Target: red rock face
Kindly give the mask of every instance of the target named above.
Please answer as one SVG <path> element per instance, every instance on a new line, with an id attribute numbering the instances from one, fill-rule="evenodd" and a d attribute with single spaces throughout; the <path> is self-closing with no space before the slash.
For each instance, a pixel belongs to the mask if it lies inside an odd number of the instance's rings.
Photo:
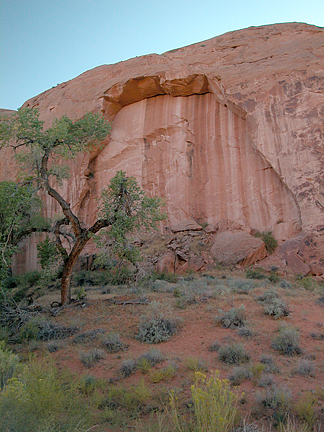
<path id="1" fill-rule="evenodd" d="M 117 170 L 122 169 L 135 176 L 147 193 L 166 197 L 169 225 L 175 225 L 189 218 L 214 225 L 222 219 L 228 219 L 240 225 L 261 231 L 271 230 L 279 241 L 307 235 L 308 243 L 313 237 L 311 253 L 303 242 L 294 252 L 304 261 L 312 260 L 310 268 L 316 268 L 316 274 L 324 273 L 322 247 L 316 250 L 316 244 L 323 244 L 324 205 L 324 29 L 304 24 L 293 23 L 251 28 L 234 32 L 160 55 L 148 55 L 116 64 L 95 68 L 28 101 L 25 105 L 39 108 L 43 120 L 49 125 L 54 117 L 65 114 L 73 118 L 80 118 L 87 111 L 103 111 L 105 118 L 113 120 L 112 135 L 101 152 L 80 156 L 76 164 L 71 165 L 71 180 L 63 186 L 62 193 L 87 222 L 92 221 L 96 213 L 95 197 Z M 57 211 L 56 205 L 48 201 L 48 216 Z M 24 257 L 26 267 L 35 265 L 34 258 Z M 8 174 L 6 164 L 0 166 L 2 179 Z"/>

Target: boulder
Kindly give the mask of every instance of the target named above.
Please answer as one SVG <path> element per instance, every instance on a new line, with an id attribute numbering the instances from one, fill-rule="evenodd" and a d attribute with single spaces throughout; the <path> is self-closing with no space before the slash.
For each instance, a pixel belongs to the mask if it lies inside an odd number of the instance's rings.
<path id="1" fill-rule="evenodd" d="M 160 257 L 156 265 L 156 269 L 158 273 L 174 273 L 175 271 L 176 256 L 173 252 L 169 251 L 167 251 Z"/>
<path id="2" fill-rule="evenodd" d="M 226 231 L 216 235 L 215 239 L 210 251 L 212 257 L 218 262 L 228 265 L 232 265 L 239 264 L 243 266 L 249 266 L 266 257 L 267 253 L 264 242 L 259 238 L 254 237 L 244 231 L 238 231 L 234 232 L 230 231 Z"/>
<path id="3" fill-rule="evenodd" d="M 287 266 L 290 271 L 294 274 L 298 274 L 304 276 L 305 276 L 310 272 L 310 268 L 296 253 L 293 252 L 288 255 L 287 262 Z"/>
<path id="4" fill-rule="evenodd" d="M 320 276 L 324 274 L 324 239 L 323 235 L 309 233 L 307 236 L 305 236 L 301 243 L 298 254 L 308 265 L 312 274 Z"/>
<path id="5" fill-rule="evenodd" d="M 171 229 L 174 233 L 186 231 L 200 231 L 202 230 L 202 226 L 198 224 L 195 220 L 191 219 L 187 219 L 183 221 L 182 221 L 171 227 Z"/>

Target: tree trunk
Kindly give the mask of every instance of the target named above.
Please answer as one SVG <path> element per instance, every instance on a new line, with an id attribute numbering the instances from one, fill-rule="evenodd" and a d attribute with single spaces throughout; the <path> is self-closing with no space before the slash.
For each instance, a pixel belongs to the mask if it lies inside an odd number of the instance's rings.
<path id="1" fill-rule="evenodd" d="M 71 280 L 72 272 L 77 260 L 85 245 L 89 239 L 86 235 L 78 239 L 68 257 L 64 260 L 63 269 L 63 273 L 61 281 L 61 304 L 63 305 L 69 300 L 71 300 L 69 291 Z"/>

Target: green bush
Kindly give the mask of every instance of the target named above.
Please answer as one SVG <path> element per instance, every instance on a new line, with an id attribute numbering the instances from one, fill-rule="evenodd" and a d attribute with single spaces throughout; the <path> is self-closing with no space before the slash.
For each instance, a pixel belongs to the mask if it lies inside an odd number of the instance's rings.
<path id="1" fill-rule="evenodd" d="M 77 431 L 84 431 L 88 429 L 89 425 L 87 417 L 89 411 L 78 396 L 77 387 L 79 382 L 66 375 L 60 375 L 57 369 L 52 363 L 32 361 L 24 367 L 18 378 L 13 378 L 8 381 L 1 394 L 0 401 L 0 406 L 1 430 L 6 431 L 38 432 L 49 431 L 60 431 L 64 432 Z"/>
<path id="2" fill-rule="evenodd" d="M 279 333 L 276 338 L 272 341 L 271 346 L 281 354 L 286 356 L 301 355 L 301 349 L 299 345 L 300 343 L 300 338 L 298 330 L 292 327 L 283 327 L 279 329 Z"/>
<path id="3" fill-rule="evenodd" d="M 278 244 L 277 240 L 274 237 L 271 231 L 268 231 L 264 232 L 257 232 L 255 235 L 255 237 L 260 237 L 263 241 L 265 244 L 266 250 L 271 254 L 274 252 Z"/>
<path id="4" fill-rule="evenodd" d="M 261 269 L 255 268 L 256 269 L 250 268 L 246 270 L 246 277 L 249 279 L 255 279 L 259 280 L 267 278 L 266 277 Z"/>

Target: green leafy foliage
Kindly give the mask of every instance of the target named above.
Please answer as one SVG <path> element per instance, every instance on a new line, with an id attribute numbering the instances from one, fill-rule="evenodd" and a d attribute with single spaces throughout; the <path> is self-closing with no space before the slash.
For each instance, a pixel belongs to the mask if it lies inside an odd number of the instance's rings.
<path id="1" fill-rule="evenodd" d="M 274 252 L 278 244 L 271 231 L 268 231 L 264 232 L 257 232 L 255 235 L 255 237 L 259 237 L 262 239 L 265 244 L 266 250 L 271 254 Z"/>
<path id="2" fill-rule="evenodd" d="M 23 178 L 36 179 L 40 178 L 41 171 L 44 167 L 44 156 L 47 162 L 48 156 L 61 156 L 68 159 L 74 158 L 80 151 L 89 150 L 106 137 L 110 130 L 110 125 L 98 114 L 87 113 L 82 119 L 75 121 L 64 115 L 59 119 L 54 119 L 51 127 L 46 130 L 43 129 L 44 122 L 39 119 L 39 113 L 37 109 L 27 108 L 21 108 L 14 114 L 0 119 L 0 145 L 3 146 L 9 145 L 14 139 L 15 142 L 14 147 L 21 147 L 20 151 L 15 154 L 16 159 L 25 174 Z M 46 167 L 47 176 L 55 176 L 58 181 L 67 177 L 67 169 L 53 165 Z"/>
<path id="3" fill-rule="evenodd" d="M 120 259 L 125 259 L 134 264 L 139 260 L 139 250 L 136 246 L 131 235 L 145 231 L 149 231 L 156 228 L 156 223 L 164 219 L 165 215 L 161 211 L 162 202 L 161 198 L 156 197 L 150 198 L 146 196 L 144 192 L 138 185 L 135 177 L 127 177 L 125 172 L 119 170 L 116 175 L 112 178 L 108 187 L 102 192 L 100 205 L 101 217 L 108 222 L 109 229 L 102 230 L 102 232 L 97 238 L 97 244 L 103 248 L 103 254 L 101 254 L 101 262 L 108 258 L 112 255 L 117 254 Z"/>
<path id="4" fill-rule="evenodd" d="M 51 265 L 52 265 L 57 261 L 59 254 L 55 241 L 50 239 L 47 235 L 44 241 L 38 243 L 37 247 L 38 255 L 38 259 L 42 269 L 46 268 Z"/>
<path id="5" fill-rule="evenodd" d="M 88 430 L 87 423 L 88 410 L 86 406 L 82 404 L 82 401 L 78 394 L 78 388 L 79 384 L 78 380 L 72 380 L 72 377 L 59 373 L 56 367 L 50 362 L 33 360 L 27 365 L 21 365 L 22 369 L 18 377 L 11 378 L 6 384 L 0 395 L 0 406 L 1 430 L 6 431 L 42 432 L 47 431 L 83 431 Z"/>

